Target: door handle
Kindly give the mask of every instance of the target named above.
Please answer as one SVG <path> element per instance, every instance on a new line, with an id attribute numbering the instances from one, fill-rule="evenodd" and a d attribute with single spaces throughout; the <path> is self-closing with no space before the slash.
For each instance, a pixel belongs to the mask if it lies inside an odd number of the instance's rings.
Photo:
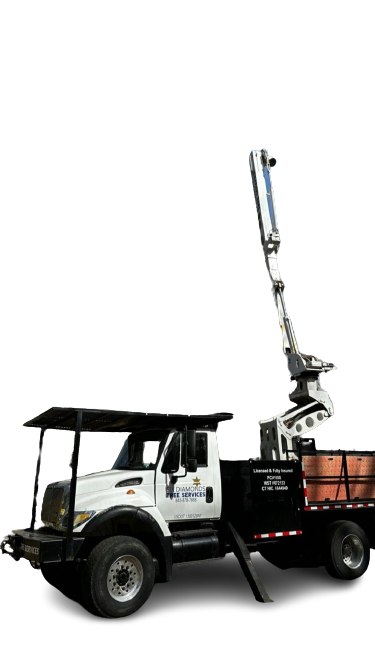
<path id="1" fill-rule="evenodd" d="M 206 503 L 212 503 L 213 501 L 213 487 L 209 486 L 207 487 L 206 488 Z"/>

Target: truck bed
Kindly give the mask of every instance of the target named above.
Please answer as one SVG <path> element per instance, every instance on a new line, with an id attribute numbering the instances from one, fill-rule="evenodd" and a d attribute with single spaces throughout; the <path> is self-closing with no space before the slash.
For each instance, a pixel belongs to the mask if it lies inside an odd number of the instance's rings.
<path id="1" fill-rule="evenodd" d="M 312 514 L 324 509 L 345 510 L 338 513 L 344 517 L 345 511 L 355 509 L 373 511 L 375 507 L 375 452 L 341 451 L 318 451 L 311 448 L 302 452 L 300 460 L 279 461 L 273 460 L 220 461 L 222 484 L 223 510 L 222 516 L 224 520 L 231 522 L 248 545 L 286 536 L 297 536 L 310 533 L 312 529 Z"/>

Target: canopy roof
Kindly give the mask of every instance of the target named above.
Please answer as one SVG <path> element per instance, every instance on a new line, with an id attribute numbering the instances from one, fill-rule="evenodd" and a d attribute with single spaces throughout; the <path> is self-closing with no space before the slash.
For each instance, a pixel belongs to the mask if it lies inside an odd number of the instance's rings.
<path id="1" fill-rule="evenodd" d="M 82 431 L 96 432 L 100 431 L 107 432 L 120 432 L 125 431 L 130 432 L 147 428 L 170 428 L 186 426 L 191 427 L 212 427 L 216 428 L 219 422 L 232 419 L 234 414 L 228 413 L 219 413 L 208 415 L 191 415 L 148 413 L 121 411 L 53 407 L 40 415 L 25 423 L 25 427 L 36 427 L 46 429 L 53 429 L 74 431 L 76 427 L 77 413 L 82 411 Z"/>

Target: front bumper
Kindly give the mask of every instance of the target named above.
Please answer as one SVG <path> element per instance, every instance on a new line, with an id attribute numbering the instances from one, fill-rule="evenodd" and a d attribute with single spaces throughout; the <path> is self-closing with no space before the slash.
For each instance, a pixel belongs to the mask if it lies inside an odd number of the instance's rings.
<path id="1" fill-rule="evenodd" d="M 84 537 L 72 537 L 69 547 L 67 557 L 67 538 L 63 536 L 45 533 L 43 530 L 15 530 L 10 535 L 6 536 L 1 544 L 1 550 L 3 554 L 8 554 L 17 561 L 22 558 L 24 558 L 35 564 L 66 561 L 66 559 L 73 560 L 77 554 L 84 541 Z"/>

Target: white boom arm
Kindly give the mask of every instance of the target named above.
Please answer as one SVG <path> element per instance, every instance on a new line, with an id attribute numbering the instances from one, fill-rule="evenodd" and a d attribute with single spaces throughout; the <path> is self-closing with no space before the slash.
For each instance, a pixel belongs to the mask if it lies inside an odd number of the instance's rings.
<path id="1" fill-rule="evenodd" d="M 284 284 L 281 279 L 277 259 L 280 243 L 280 237 L 277 225 L 275 205 L 270 173 L 270 169 L 276 164 L 276 160 L 268 155 L 266 150 L 250 152 L 250 164 L 262 243 L 267 266 L 273 286 L 273 292 L 278 311 L 280 326 L 282 330 L 283 348 L 288 360 L 288 366 L 292 381 L 296 379 L 297 385 L 289 397 L 298 406 L 290 409 L 269 420 L 261 421 L 261 455 L 263 459 L 287 459 L 295 456 L 299 438 L 327 420 L 333 413 L 333 406 L 327 392 L 321 388 L 319 376 L 321 372 L 327 372 L 335 368 L 334 364 L 323 361 L 314 356 L 302 354 L 299 350 L 292 323 L 287 313 L 284 298 Z"/>

